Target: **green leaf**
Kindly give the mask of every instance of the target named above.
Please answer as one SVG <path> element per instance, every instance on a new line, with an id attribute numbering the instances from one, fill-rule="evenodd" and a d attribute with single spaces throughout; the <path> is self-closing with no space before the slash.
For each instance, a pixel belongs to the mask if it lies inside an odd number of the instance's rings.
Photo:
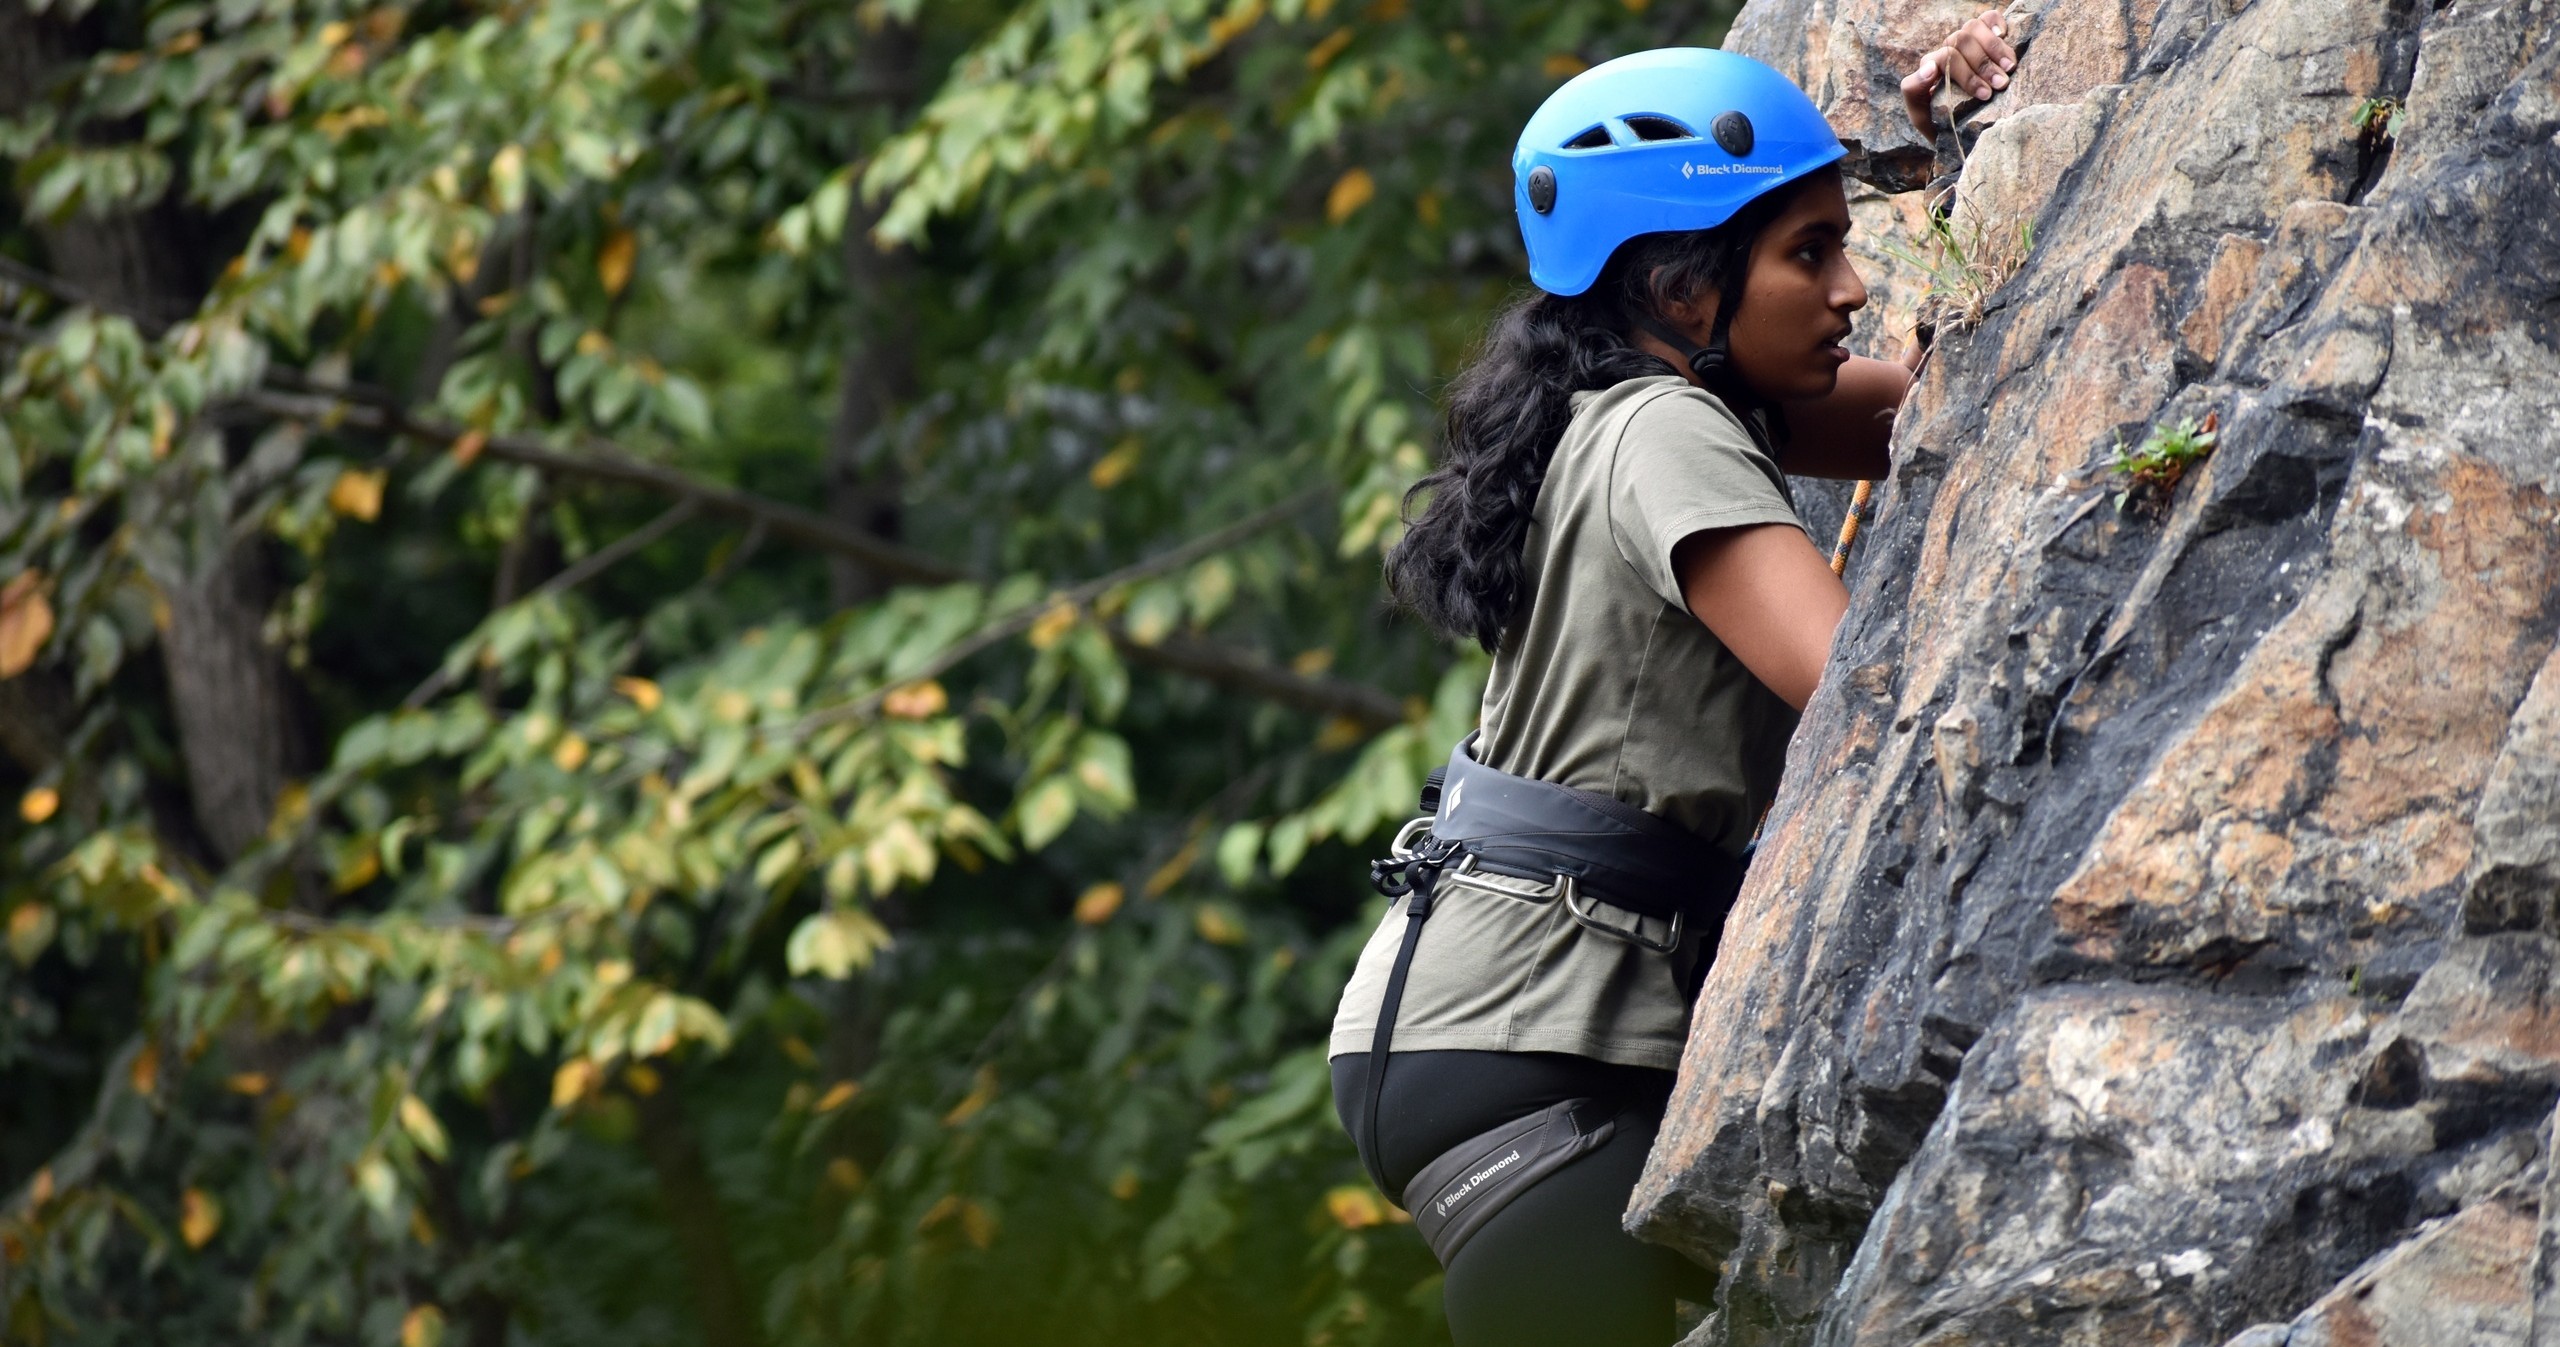
<path id="1" fill-rule="evenodd" d="M 1063 832 L 1076 814 L 1076 792 L 1069 777 L 1052 775 L 1042 780 L 1022 796 L 1017 808 L 1017 828 L 1026 847 L 1035 851 L 1043 848 Z"/>
<path id="2" fill-rule="evenodd" d="M 869 967 L 878 952 L 890 944 L 889 932 L 870 914 L 858 908 L 835 908 L 807 916 L 797 925 L 786 945 L 786 965 L 795 976 L 812 974 L 840 980 L 857 970 Z"/>
<path id="3" fill-rule="evenodd" d="M 1241 887 L 1252 877 L 1266 834 L 1264 825 L 1253 822 L 1241 822 L 1228 827 L 1220 838 L 1215 855 L 1220 872 L 1230 886 Z"/>

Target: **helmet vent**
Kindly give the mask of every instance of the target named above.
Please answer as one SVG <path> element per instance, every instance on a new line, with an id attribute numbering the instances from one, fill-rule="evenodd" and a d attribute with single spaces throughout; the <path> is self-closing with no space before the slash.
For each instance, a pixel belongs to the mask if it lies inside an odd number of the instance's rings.
<path id="1" fill-rule="evenodd" d="M 1656 114 L 1625 117 L 1624 122 L 1644 142 L 1696 139 L 1695 133 L 1677 121 Z"/>
<path id="2" fill-rule="evenodd" d="M 1607 147 L 1613 143 L 1605 124 L 1594 126 L 1564 142 L 1563 149 L 1590 149 Z"/>

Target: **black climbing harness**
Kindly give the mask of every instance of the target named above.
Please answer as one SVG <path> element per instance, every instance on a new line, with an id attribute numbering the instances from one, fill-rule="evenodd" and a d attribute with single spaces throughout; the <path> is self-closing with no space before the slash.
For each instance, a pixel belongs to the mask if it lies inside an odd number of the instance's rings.
<path id="1" fill-rule="evenodd" d="M 1453 749 L 1446 767 L 1433 770 L 1421 793 L 1421 816 L 1400 829 L 1387 858 L 1372 863 L 1371 880 L 1383 895 L 1406 902 L 1407 923 L 1381 997 L 1358 1115 L 1358 1149 L 1379 1190 L 1390 1193 L 1378 1140 L 1378 1115 L 1398 1012 L 1423 926 L 1445 891 L 1466 890 L 1532 902 L 1557 901 L 1583 926 L 1659 953 L 1674 953 L 1691 931 L 1717 928 L 1741 886 L 1745 864 L 1683 828 L 1612 797 L 1501 772 L 1476 759 L 1472 732 Z M 1444 1267 L 1467 1237 L 1519 1192 L 1610 1137 L 1616 1115 L 1591 1099 L 1568 1100 L 1530 1119 L 1515 1120 L 1458 1146 L 1424 1168 L 1401 1195 Z M 1639 917 L 1632 925 L 1609 921 L 1598 911 L 1604 905 Z M 1644 917 L 1669 924 L 1667 937 L 1652 939 L 1643 928 Z"/>

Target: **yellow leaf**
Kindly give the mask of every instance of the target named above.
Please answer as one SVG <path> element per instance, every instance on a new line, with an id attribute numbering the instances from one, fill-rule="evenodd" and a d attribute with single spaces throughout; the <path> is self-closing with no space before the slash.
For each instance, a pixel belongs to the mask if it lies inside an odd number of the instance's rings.
<path id="1" fill-rule="evenodd" d="M 1291 669 L 1302 676 L 1313 677 L 1323 674 L 1331 668 L 1335 657 L 1331 647 L 1316 647 L 1302 652 L 1290 660 Z"/>
<path id="2" fill-rule="evenodd" d="M 1353 32 L 1348 26 L 1336 30 L 1310 49 L 1306 57 L 1307 67 L 1312 71 L 1320 71 L 1334 59 L 1353 39 Z"/>
<path id="3" fill-rule="evenodd" d="M 411 1235 L 421 1246 L 434 1247 L 439 1233 L 420 1207 L 412 1207 L 409 1212 L 408 1223 Z"/>
<path id="4" fill-rule="evenodd" d="M 1373 177 L 1366 169 L 1354 167 L 1341 175 L 1328 192 L 1325 209 L 1329 223 L 1340 224 L 1374 199 L 1376 187 Z"/>
<path id="5" fill-rule="evenodd" d="M 937 1201 L 918 1222 L 918 1232 L 928 1232 L 955 1218 L 959 1221 L 964 1238 L 973 1246 L 982 1250 L 990 1246 L 997 1232 L 997 1223 L 993 1215 L 975 1200 L 950 1193 Z"/>
<path id="6" fill-rule="evenodd" d="M 1442 201 L 1437 191 L 1425 191 L 1416 199 L 1415 206 L 1417 217 L 1427 227 L 1436 227 L 1442 222 Z"/>
<path id="7" fill-rule="evenodd" d="M 990 1247 L 998 1231 L 997 1222 L 993 1215 L 977 1202 L 969 1201 L 962 1205 L 960 1215 L 964 1236 L 973 1247 L 982 1250 Z"/>
<path id="8" fill-rule="evenodd" d="M 1195 929 L 1202 938 L 1214 944 L 1230 946 L 1243 944 L 1246 936 L 1245 930 L 1236 916 L 1221 904 L 1204 904 L 1195 911 L 1194 918 Z"/>
<path id="9" fill-rule="evenodd" d="M 905 685 L 891 690 L 883 699 L 882 710 L 891 717 L 905 719 L 924 719 L 941 713 L 948 708 L 948 694 L 937 681 L 928 679 L 922 682 Z"/>
<path id="10" fill-rule="evenodd" d="M 55 617 L 43 590 L 43 577 L 36 571 L 22 571 L 0 587 L 0 678 L 12 677 L 30 667 L 53 630 Z"/>
<path id="11" fill-rule="evenodd" d="M 555 1073 L 551 1095 L 553 1108 L 567 1108 L 591 1093 L 600 1077 L 595 1062 L 582 1057 L 563 1063 Z"/>
<path id="12" fill-rule="evenodd" d="M 1123 1167 L 1112 1179 L 1109 1186 L 1109 1191 L 1114 1198 L 1124 1202 L 1132 1199 L 1140 1192 L 1141 1180 L 1134 1168 Z"/>
<path id="13" fill-rule="evenodd" d="M 404 1094 L 398 1105 L 398 1117 L 402 1127 L 423 1152 L 440 1161 L 446 1154 L 448 1147 L 447 1135 L 432 1110 L 415 1094 Z"/>
<path id="14" fill-rule="evenodd" d="M 1034 622 L 1028 633 L 1028 640 L 1035 649 L 1046 650 L 1056 645 L 1073 627 L 1078 619 L 1078 611 L 1074 605 L 1061 600 L 1054 603 Z"/>
<path id="15" fill-rule="evenodd" d="M 467 467 L 481 454 L 488 444 L 490 436 L 486 429 L 472 428 L 456 438 L 449 451 L 457 465 Z"/>
<path id="16" fill-rule="evenodd" d="M 129 1081 L 136 1094 L 148 1096 L 154 1092 L 160 1068 L 160 1054 L 156 1044 L 146 1044 L 134 1058 L 129 1067 Z"/>
<path id="17" fill-rule="evenodd" d="M 600 330 L 590 329 L 578 338 L 575 347 L 578 353 L 591 356 L 602 356 L 614 348 L 611 339 Z"/>
<path id="18" fill-rule="evenodd" d="M 997 1078 L 992 1065 L 979 1067 L 971 1091 L 942 1118 L 946 1126 L 956 1126 L 966 1121 L 981 1111 L 995 1098 L 997 1091 Z"/>
<path id="19" fill-rule="evenodd" d="M 1265 14 L 1264 0 L 1241 0 L 1231 6 L 1226 14 L 1211 23 L 1207 33 L 1209 43 L 1213 46 L 1223 47 L 1252 27 Z"/>
<path id="20" fill-rule="evenodd" d="M 1313 744 L 1318 752 L 1332 752 L 1360 743 L 1369 733 L 1359 721 L 1337 716 L 1328 719 Z"/>
<path id="21" fill-rule="evenodd" d="M 626 676 L 614 679 L 614 689 L 629 699 L 644 712 L 654 712 L 662 702 L 661 688 L 652 681 L 644 678 Z"/>
<path id="22" fill-rule="evenodd" d="M 1161 897 L 1185 876 L 1196 862 L 1199 854 L 1199 840 L 1196 836 L 1189 840 L 1170 858 L 1147 878 L 1142 888 L 1143 895 L 1151 899 Z"/>
<path id="23" fill-rule="evenodd" d="M 608 296 L 618 296 L 628 284 L 636 257 L 636 238 L 628 228 L 615 228 L 607 237 L 599 249 L 597 264 L 597 274 Z"/>
<path id="24" fill-rule="evenodd" d="M 49 1166 L 39 1169 L 31 1182 L 29 1192 L 32 1207 L 40 1208 L 51 1201 L 55 1191 L 55 1182 Z"/>
<path id="25" fill-rule="evenodd" d="M 338 869 L 333 880 L 334 891 L 340 894 L 349 893 L 362 888 L 380 875 L 381 862 L 378 850 L 371 846 L 365 846 L 347 859 Z"/>
<path id="26" fill-rule="evenodd" d="M 493 203 L 501 213 L 511 214 L 522 206 L 524 153 L 520 145 L 510 143 L 499 150 L 489 164 L 489 183 Z"/>
<path id="27" fill-rule="evenodd" d="M 579 734 L 572 732 L 563 736 L 555 747 L 551 757 L 555 765 L 564 772 L 575 773 L 588 758 L 590 749 L 587 741 Z"/>
<path id="28" fill-rule="evenodd" d="M 20 811 L 23 820 L 31 824 L 39 824 L 50 818 L 57 810 L 59 805 L 59 793 L 50 787 L 38 787 L 27 791 L 21 800 Z"/>
<path id="29" fill-rule="evenodd" d="M 1386 1202 L 1366 1186 L 1344 1185 L 1331 1189 L 1326 1195 L 1326 1207 L 1332 1218 L 1344 1229 L 1358 1229 L 1380 1225 L 1387 1221 Z"/>
<path id="30" fill-rule="evenodd" d="M 352 24 L 344 21 L 332 21 L 322 25 L 317 34 L 319 44 L 325 48 L 334 48 L 347 41 L 353 32 Z"/>
<path id="31" fill-rule="evenodd" d="M 1074 920 L 1087 925 L 1098 925 L 1109 920 L 1122 905 L 1125 897 L 1124 887 L 1115 881 L 1092 885 L 1080 896 L 1074 907 Z"/>
<path id="32" fill-rule="evenodd" d="M 858 1191 L 863 1181 L 863 1172 L 856 1162 L 846 1157 L 837 1157 L 829 1162 L 825 1172 L 830 1182 L 840 1189 L 847 1192 Z"/>
<path id="33" fill-rule="evenodd" d="M 626 1068 L 623 1074 L 626 1083 L 634 1093 L 643 1097 L 653 1096 L 662 1086 L 664 1080 L 656 1069 L 645 1063 L 633 1063 Z"/>
<path id="34" fill-rule="evenodd" d="M 199 1189 L 189 1188 L 182 1194 L 180 1226 L 182 1237 L 190 1249 L 202 1249 L 214 1236 L 221 1226 L 222 1214 L 216 1199 Z"/>
<path id="35" fill-rule="evenodd" d="M 849 1080 L 838 1082 L 819 1097 L 813 1106 L 814 1111 L 821 1114 L 831 1112 L 850 1102 L 859 1092 L 860 1086 L 855 1082 Z"/>
<path id="36" fill-rule="evenodd" d="M 399 1338 L 400 1347 L 439 1347 L 444 1332 L 445 1320 L 439 1308 L 433 1305 L 419 1305 L 409 1310 L 402 1320 Z"/>
<path id="37" fill-rule="evenodd" d="M 387 475 L 383 470 L 346 469 L 341 472 L 329 491 L 328 504 L 339 513 L 366 522 L 374 521 L 380 512 Z"/>
<path id="38" fill-rule="evenodd" d="M 21 966 L 31 964 L 51 943 L 58 927 L 58 918 L 51 907 L 41 902 L 29 901 L 15 908 L 10 914 L 6 940 L 11 955 Z"/>
<path id="39" fill-rule="evenodd" d="M 226 1088 L 235 1093 L 253 1097 L 265 1093 L 271 1086 L 270 1078 L 262 1072 L 242 1072 L 229 1076 L 226 1081 Z"/>
<path id="40" fill-rule="evenodd" d="M 1089 479 L 1096 488 L 1106 490 L 1113 488 L 1128 477 L 1137 466 L 1142 450 L 1141 440 L 1132 437 L 1123 440 L 1094 463 L 1089 471 Z"/>

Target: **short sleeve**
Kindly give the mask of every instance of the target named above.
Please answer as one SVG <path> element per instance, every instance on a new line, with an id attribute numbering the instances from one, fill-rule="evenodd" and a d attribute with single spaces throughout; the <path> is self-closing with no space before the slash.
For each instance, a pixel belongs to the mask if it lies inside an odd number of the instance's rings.
<path id="1" fill-rule="evenodd" d="M 1762 524 L 1803 525 L 1786 492 L 1782 474 L 1725 406 L 1703 390 L 1684 386 L 1647 399 L 1628 414 L 1610 464 L 1607 494 L 1611 535 L 1623 558 L 1666 603 L 1685 610 L 1686 602 L 1672 564 L 1672 551 L 1684 538 L 1702 531 Z"/>

